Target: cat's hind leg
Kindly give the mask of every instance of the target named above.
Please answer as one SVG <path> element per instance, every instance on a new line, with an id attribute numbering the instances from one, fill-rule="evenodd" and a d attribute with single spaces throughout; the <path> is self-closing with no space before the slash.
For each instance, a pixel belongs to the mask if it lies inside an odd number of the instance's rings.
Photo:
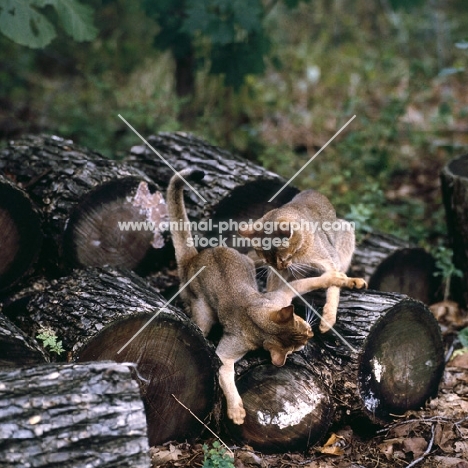
<path id="1" fill-rule="evenodd" d="M 205 338 L 209 333 L 213 325 L 218 322 L 216 313 L 212 309 L 205 301 L 206 300 L 198 298 L 191 301 L 190 305 L 191 315 L 192 320 L 196 323 L 201 330 Z"/>

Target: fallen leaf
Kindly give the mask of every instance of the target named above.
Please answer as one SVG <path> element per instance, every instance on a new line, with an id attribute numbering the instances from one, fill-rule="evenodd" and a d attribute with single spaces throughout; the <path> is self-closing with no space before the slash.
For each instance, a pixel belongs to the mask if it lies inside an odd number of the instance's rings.
<path id="1" fill-rule="evenodd" d="M 404 440 L 403 445 L 403 450 L 406 452 L 411 452 L 414 458 L 418 458 L 423 454 L 427 447 L 428 443 L 424 438 L 418 437 L 410 438 Z"/>
<path id="2" fill-rule="evenodd" d="M 171 444 L 168 449 L 161 449 L 157 448 L 152 451 L 152 460 L 153 466 L 159 466 L 171 461 L 177 461 L 180 456 L 182 455 L 182 451 L 178 449 Z"/>
<path id="3" fill-rule="evenodd" d="M 464 353 L 456 356 L 447 363 L 448 368 L 449 367 L 457 367 L 465 369 L 468 369 L 468 353 Z"/>

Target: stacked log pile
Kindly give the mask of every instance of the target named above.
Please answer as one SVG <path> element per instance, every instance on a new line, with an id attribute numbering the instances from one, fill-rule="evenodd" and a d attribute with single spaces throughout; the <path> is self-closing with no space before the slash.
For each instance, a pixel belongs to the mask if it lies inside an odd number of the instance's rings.
<path id="1" fill-rule="evenodd" d="M 354 417 L 364 417 L 373 423 L 384 424 L 397 414 L 423 406 L 426 400 L 436 394 L 443 368 L 443 347 L 437 323 L 424 304 L 413 298 L 429 302 L 434 286 L 425 269 L 434 267 L 425 253 L 384 237 L 369 238 L 357 251 L 351 272 L 375 279 L 375 288 L 404 292 L 409 296 L 375 291 L 342 293 L 336 330 L 322 336 L 315 328 L 315 336 L 304 350 L 289 357 L 285 367 L 275 369 L 262 351 L 247 356 L 236 366 L 237 381 L 247 412 L 246 424 L 234 428 L 224 416 L 217 381 L 218 362 L 213 347 L 179 307 L 166 304 L 174 290 L 163 286 L 175 280 L 161 281 L 160 294 L 141 275 L 151 270 L 161 276 L 175 265 L 170 237 L 166 231 L 119 230 L 118 221 L 165 222 L 164 193 L 172 172 L 153 150 L 157 151 L 176 171 L 189 166 L 203 169 L 207 175 L 196 192 L 186 191 L 191 220 L 212 222 L 212 229 L 199 234 L 217 237 L 216 226 L 220 221 L 257 219 L 267 211 L 292 199 L 298 189 L 287 188 L 271 203 L 267 202 L 286 182 L 280 177 L 186 133 L 162 134 L 147 139 L 153 148 L 135 146 L 126 161 L 117 164 L 59 137 L 30 136 L 11 144 L 0 152 L 0 185 L 21 194 L 38 226 L 32 237 L 44 240 L 36 272 L 46 276 L 27 280 L 39 252 L 30 253 L 17 279 L 7 284 L 2 278 L 7 269 L 0 266 L 0 288 L 6 286 L 0 322 L 0 367 L 7 382 L 38 382 L 41 375 L 71 375 L 84 384 L 93 374 L 118 375 L 104 366 L 125 366 L 137 386 L 145 412 L 148 444 L 199 437 L 204 428 L 175 398 L 188 407 L 197 417 L 217 429 L 224 427 L 233 440 L 267 451 L 306 449 L 325 437 L 330 425 Z M 0 232 L 0 258 L 9 263 L 19 250 L 20 229 L 14 226 L 16 208 L 9 208 L 0 200 L 0 224 L 13 226 Z M 43 448 L 40 432 L 35 431 L 30 443 L 0 440 L 0 455 L 33 448 L 47 460 L 56 460 L 64 450 L 74 456 L 69 446 Z M 47 352 L 35 340 L 40 329 L 53 329 L 66 352 L 59 358 Z M 296 302 L 296 310 L 305 317 L 310 306 L 320 314 L 325 296 L 318 292 Z M 70 386 L 60 385 L 61 376 L 47 394 L 69 399 Z M 125 462 L 97 461 L 95 466 L 144 466 L 145 462 L 129 459 Z M 108 403 L 94 398 L 86 410 L 101 424 L 97 409 Z M 78 445 L 88 439 L 97 428 L 72 436 Z M 70 418 L 53 426 L 74 435 Z M 409 289 L 407 278 L 418 270 L 418 287 Z M 54 364 L 57 368 L 47 367 L 46 360 L 66 360 L 75 364 Z M 9 398 L 19 406 L 10 390 L 0 394 L 0 402 Z M 407 265 L 404 281 L 394 279 L 403 265 Z M 134 446 L 144 451 L 139 430 Z M 46 396 L 42 417 L 50 418 Z M 90 448 L 89 460 L 83 456 L 83 465 L 98 455 Z M 125 435 L 126 429 L 122 426 L 112 444 Z M 37 414 L 24 413 L 21 420 L 30 421 Z M 234 230 L 229 229 L 222 235 L 233 238 Z M 0 420 L 7 409 L 0 405 Z M 76 412 L 84 406 L 76 399 Z M 84 391 L 94 395 L 94 386 Z M 18 398 L 25 398 L 26 390 Z"/>

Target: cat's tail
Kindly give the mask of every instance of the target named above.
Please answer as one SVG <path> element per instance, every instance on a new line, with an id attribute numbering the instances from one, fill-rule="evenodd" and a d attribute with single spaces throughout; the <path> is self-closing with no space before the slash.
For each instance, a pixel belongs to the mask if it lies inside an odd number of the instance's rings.
<path id="1" fill-rule="evenodd" d="M 201 170 L 189 169 L 185 169 L 173 175 L 170 180 L 166 194 L 166 200 L 170 223 L 171 223 L 171 235 L 175 251 L 176 259 L 178 266 L 189 260 L 198 253 L 192 242 L 190 225 L 185 206 L 183 194 L 184 185 L 189 181 L 197 182 L 203 179 L 205 173 Z"/>

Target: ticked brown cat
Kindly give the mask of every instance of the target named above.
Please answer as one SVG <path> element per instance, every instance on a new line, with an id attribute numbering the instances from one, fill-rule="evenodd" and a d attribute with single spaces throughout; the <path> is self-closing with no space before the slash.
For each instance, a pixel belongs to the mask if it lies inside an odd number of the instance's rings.
<path id="1" fill-rule="evenodd" d="M 253 243 L 258 256 L 277 270 L 284 279 L 289 281 L 309 268 L 316 269 L 319 273 L 330 272 L 340 272 L 345 273 L 349 267 L 355 246 L 355 236 L 353 226 L 349 223 L 336 217 L 335 209 L 327 198 L 314 190 L 307 190 L 299 193 L 290 202 L 279 208 L 273 209 L 251 225 L 239 230 L 239 234 L 252 240 L 256 238 L 262 242 Z M 340 292 L 339 286 L 333 285 L 327 289 L 326 300 L 319 329 L 323 333 L 327 331 L 335 324 Z M 276 290 L 282 279 L 270 272 L 267 281 L 267 291 Z M 275 246 L 272 242 L 265 243 L 265 238 L 285 240 Z M 271 248 L 261 248 L 266 245 Z M 260 229 L 256 230 L 257 225 Z"/>
<path id="2" fill-rule="evenodd" d="M 180 176 L 193 181 L 201 180 L 204 172 L 187 169 L 172 177 L 168 187 L 166 198 L 170 220 L 173 226 L 179 225 L 181 220 L 185 225 L 187 230 L 172 230 L 172 236 L 181 284 L 181 288 L 186 285 L 180 294 L 186 305 L 190 315 L 206 337 L 214 323 L 220 322 L 223 328 L 223 334 L 216 350 L 222 364 L 219 371 L 219 381 L 226 398 L 228 416 L 237 424 L 242 424 L 246 414 L 234 380 L 234 363 L 251 350 L 262 348 L 269 351 L 273 365 L 282 366 L 289 354 L 302 348 L 313 335 L 309 324 L 294 313 L 291 302 L 296 293 L 301 294 L 314 289 L 333 286 L 362 287 L 363 283 L 336 271 L 324 274 L 320 277 L 303 279 L 291 282 L 294 292 L 286 284 L 282 284 L 273 291 L 261 294 L 258 290 L 255 278 L 254 262 L 246 256 L 231 248 L 225 247 L 215 247 L 198 252 L 193 245 L 183 198 L 183 188 L 184 182 Z"/>

